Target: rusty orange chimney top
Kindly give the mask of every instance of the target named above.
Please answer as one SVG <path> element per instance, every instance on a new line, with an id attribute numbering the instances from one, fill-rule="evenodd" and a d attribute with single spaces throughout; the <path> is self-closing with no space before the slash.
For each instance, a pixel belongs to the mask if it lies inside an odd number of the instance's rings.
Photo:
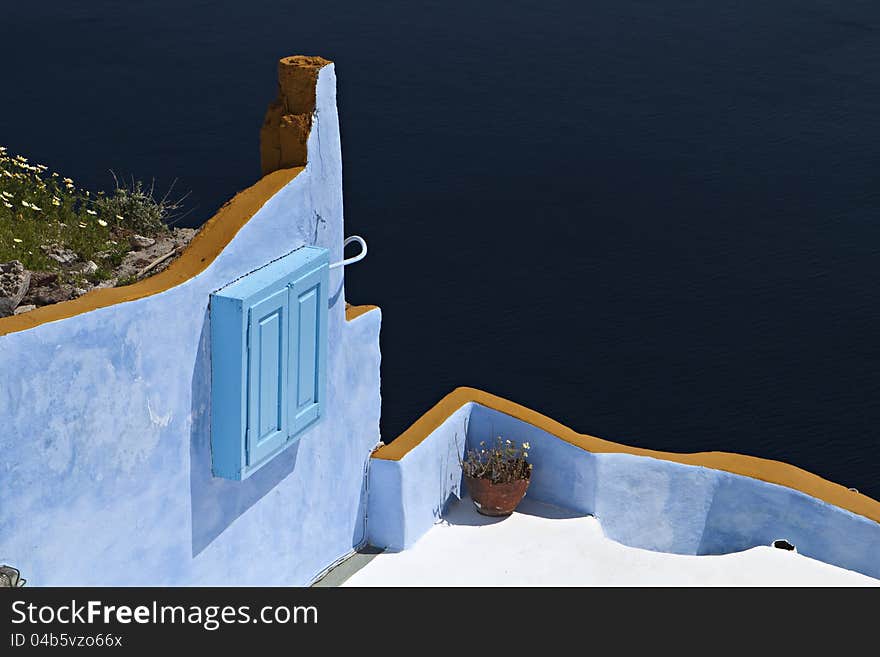
<path id="1" fill-rule="evenodd" d="M 307 143 L 316 103 L 316 85 L 319 70 L 332 62 L 321 57 L 297 55 L 281 58 L 278 64 L 278 96 L 268 107 L 260 133 L 261 166 L 263 175 L 285 168 L 305 166 L 307 159 Z"/>

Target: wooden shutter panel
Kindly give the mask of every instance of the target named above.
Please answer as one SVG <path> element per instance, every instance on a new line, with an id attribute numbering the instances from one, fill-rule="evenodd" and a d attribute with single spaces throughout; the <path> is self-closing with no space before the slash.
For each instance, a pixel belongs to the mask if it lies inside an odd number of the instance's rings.
<path id="1" fill-rule="evenodd" d="M 211 341 L 211 437 L 212 469 L 215 476 L 236 480 L 251 476 L 316 422 L 324 411 L 324 385 L 326 369 L 328 326 L 329 252 L 325 248 L 304 246 L 244 275 L 212 293 L 210 305 Z"/>
<path id="2" fill-rule="evenodd" d="M 286 290 L 279 290 L 264 300 L 252 305 L 249 311 L 248 349 L 249 353 L 248 384 L 249 401 L 248 407 L 247 460 L 248 467 L 254 465 L 273 453 L 286 442 L 288 435 L 287 401 L 289 344 L 288 327 L 288 295 Z"/>
<path id="3" fill-rule="evenodd" d="M 289 434 L 292 439 L 321 416 L 325 391 L 328 306 L 327 293 L 329 277 L 329 271 L 326 264 L 292 281 L 289 287 L 290 327 L 290 353 Z"/>

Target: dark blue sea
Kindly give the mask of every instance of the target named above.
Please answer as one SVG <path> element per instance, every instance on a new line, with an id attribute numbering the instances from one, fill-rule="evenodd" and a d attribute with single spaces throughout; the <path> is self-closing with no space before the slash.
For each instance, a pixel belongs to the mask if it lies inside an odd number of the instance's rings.
<path id="1" fill-rule="evenodd" d="M 347 231 L 368 238 L 370 256 L 346 274 L 349 301 L 382 305 L 383 435 L 389 441 L 454 386 L 476 386 L 525 404 L 581 431 L 629 444 L 675 451 L 724 450 L 780 459 L 880 498 L 880 4 L 873 0 L 769 0 L 765 2 L 662 0 L 423 2 L 271 2 L 267 0 L 0 1 L 0 142 L 97 190 L 111 185 L 110 169 L 191 191 L 189 224 L 198 224 L 259 176 L 258 132 L 266 104 L 275 96 L 276 58 L 293 53 L 321 54 L 336 61 L 342 126 Z"/>

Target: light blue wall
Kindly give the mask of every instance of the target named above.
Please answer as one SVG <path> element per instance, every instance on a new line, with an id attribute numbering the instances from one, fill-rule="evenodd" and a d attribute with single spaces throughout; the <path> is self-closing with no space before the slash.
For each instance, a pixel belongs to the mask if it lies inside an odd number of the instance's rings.
<path id="1" fill-rule="evenodd" d="M 473 404 L 467 404 L 450 416 L 415 449 L 411 450 L 399 461 L 371 459 L 369 477 L 368 516 L 368 543 L 392 550 L 401 550 L 409 547 L 438 521 L 450 497 L 460 497 L 462 474 L 460 459 L 466 449 L 468 430 L 467 424 Z"/>
<path id="2" fill-rule="evenodd" d="M 379 438 L 379 310 L 346 323 L 341 269 L 331 272 L 327 419 L 250 479 L 240 482 L 212 478 L 210 446 L 210 335 L 207 311 L 210 292 L 305 243 L 329 247 L 332 262 L 342 258 L 343 220 L 340 142 L 333 66 L 319 73 L 316 114 L 310 138 L 308 167 L 262 207 L 204 273 L 167 292 L 0 337 L 0 562 L 16 566 L 32 585 L 268 585 L 307 584 L 324 568 L 363 540 L 366 508 L 365 466 Z"/>
<path id="3" fill-rule="evenodd" d="M 796 545 L 801 554 L 880 578 L 880 524 L 843 510 L 822 501 L 784 487 L 760 482 L 756 485 L 749 485 L 752 480 L 727 473 L 720 473 L 717 488 L 712 500 L 699 550 L 699 554 L 716 554 L 744 549 L 756 544 L 769 544 L 773 539 L 784 538 Z"/>
<path id="4" fill-rule="evenodd" d="M 598 517 L 607 537 L 633 547 L 683 554 L 721 554 L 769 544 L 776 538 L 785 538 L 795 544 L 801 554 L 880 578 L 880 524 L 791 489 L 726 472 L 626 454 L 595 454 L 576 447 L 532 425 L 475 403 L 468 403 L 398 462 L 371 460 L 368 538 L 373 545 L 398 549 L 411 546 L 428 530 L 452 495 L 458 495 L 461 471 L 448 467 L 450 455 L 456 453 L 455 437 L 465 430 L 470 448 L 499 435 L 532 445 L 529 451 L 534 468 L 527 496 L 537 500 Z"/>

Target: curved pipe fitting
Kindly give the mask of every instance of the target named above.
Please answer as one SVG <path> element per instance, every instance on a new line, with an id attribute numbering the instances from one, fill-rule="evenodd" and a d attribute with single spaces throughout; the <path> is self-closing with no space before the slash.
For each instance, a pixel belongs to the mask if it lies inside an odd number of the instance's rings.
<path id="1" fill-rule="evenodd" d="M 340 267 L 344 267 L 348 265 L 353 264 L 362 260 L 367 256 L 367 246 L 366 242 L 362 237 L 355 235 L 345 238 L 343 245 L 343 252 L 344 254 L 345 247 L 352 243 L 356 242 L 360 244 L 361 248 L 360 253 L 352 257 L 329 265 L 330 270 Z"/>

